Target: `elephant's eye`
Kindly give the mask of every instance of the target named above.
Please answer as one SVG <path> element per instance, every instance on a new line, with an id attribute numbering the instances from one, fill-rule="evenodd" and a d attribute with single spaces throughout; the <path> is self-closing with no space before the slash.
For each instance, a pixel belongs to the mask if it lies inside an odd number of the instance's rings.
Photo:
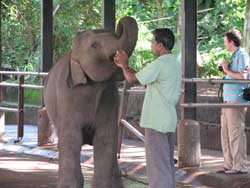
<path id="1" fill-rule="evenodd" d="M 97 42 L 93 42 L 91 45 L 92 48 L 97 48 L 98 45 Z"/>

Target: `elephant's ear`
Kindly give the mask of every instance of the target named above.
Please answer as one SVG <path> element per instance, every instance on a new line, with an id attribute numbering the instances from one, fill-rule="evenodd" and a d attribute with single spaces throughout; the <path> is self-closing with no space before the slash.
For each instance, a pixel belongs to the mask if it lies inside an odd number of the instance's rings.
<path id="1" fill-rule="evenodd" d="M 70 85 L 73 87 L 74 87 L 81 84 L 85 84 L 87 83 L 87 79 L 85 74 L 79 62 L 78 61 L 71 58 L 70 63 L 70 68 L 69 72 L 70 76 L 69 76 L 70 81 Z"/>

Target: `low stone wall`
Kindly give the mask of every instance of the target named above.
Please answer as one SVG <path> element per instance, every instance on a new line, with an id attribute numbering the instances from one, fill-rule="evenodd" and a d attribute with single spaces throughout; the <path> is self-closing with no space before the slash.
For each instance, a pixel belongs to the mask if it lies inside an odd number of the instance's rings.
<path id="1" fill-rule="evenodd" d="M 204 148 L 216 150 L 222 150 L 221 145 L 220 128 L 220 126 L 203 125 L 201 124 L 200 134 L 201 142 L 201 148 Z M 248 126 L 245 130 L 247 141 L 247 153 L 250 154 L 250 129 Z"/>
<path id="2" fill-rule="evenodd" d="M 40 108 L 38 107 L 25 107 L 24 112 L 24 124 L 31 125 L 37 125 L 38 119 L 38 112 Z M 5 124 L 17 124 L 18 122 L 18 113 L 10 112 L 5 112 Z"/>
<path id="3" fill-rule="evenodd" d="M 197 121 L 199 121 L 201 126 L 200 132 L 201 142 L 201 147 L 204 148 L 217 150 L 221 150 L 220 129 L 220 120 L 221 108 L 197 108 Z M 127 120 L 136 128 L 142 133 L 144 133 L 143 129 L 139 127 L 138 123 L 139 123 L 140 116 L 144 97 L 144 93 L 131 93 L 129 97 L 127 113 Z M 197 97 L 197 102 L 202 103 L 206 102 L 209 103 L 218 103 L 218 97 L 213 95 L 214 96 L 207 96 L 201 95 Z M 250 143 L 250 110 L 248 109 L 246 116 L 246 129 L 247 143 Z M 126 138 L 138 139 L 130 131 L 125 128 L 124 130 L 124 134 Z M 250 144 L 247 145 L 248 153 L 250 155 Z M 179 113 L 179 108 L 177 109 L 178 113 Z"/>
<path id="4" fill-rule="evenodd" d="M 220 133 L 220 108 L 197 108 L 197 121 L 199 121 L 201 125 L 201 131 L 200 129 L 201 139 L 201 147 L 210 149 L 221 150 Z M 142 92 L 136 93 L 134 92 L 129 95 L 128 107 L 126 116 L 128 121 L 132 123 L 132 125 L 136 128 L 141 132 L 144 133 L 144 131 L 139 125 L 139 121 L 143 102 L 144 98 L 144 93 Z M 38 120 L 38 113 L 39 107 L 25 107 L 25 116 L 24 118 L 25 124 L 31 124 L 36 125 Z M 197 102 L 201 102 L 217 103 L 218 101 L 217 96 L 213 95 L 208 96 L 204 95 L 198 95 Z M 6 124 L 17 124 L 17 113 L 6 112 Z M 248 143 L 250 143 L 250 110 L 248 110 L 246 117 L 246 134 Z M 132 133 L 125 128 L 124 130 L 124 134 L 126 138 L 137 139 Z M 248 144 L 248 152 L 250 155 L 250 144 Z M 178 110 L 179 113 L 179 107 Z"/>

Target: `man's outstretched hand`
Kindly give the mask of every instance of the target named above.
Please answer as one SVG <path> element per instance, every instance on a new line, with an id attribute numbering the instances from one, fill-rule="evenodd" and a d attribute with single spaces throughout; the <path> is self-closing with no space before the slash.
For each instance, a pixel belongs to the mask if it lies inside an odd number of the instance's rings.
<path id="1" fill-rule="evenodd" d="M 126 69 L 128 66 L 128 56 L 125 51 L 121 50 L 117 50 L 115 55 L 114 58 L 114 63 L 119 67 L 123 69 Z"/>

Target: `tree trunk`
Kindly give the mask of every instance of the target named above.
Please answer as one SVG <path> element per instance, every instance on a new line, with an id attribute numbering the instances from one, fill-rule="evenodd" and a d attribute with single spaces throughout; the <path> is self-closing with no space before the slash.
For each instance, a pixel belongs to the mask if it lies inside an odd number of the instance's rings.
<path id="1" fill-rule="evenodd" d="M 243 46 L 250 55 L 250 41 L 249 43 L 250 39 L 250 0 L 247 0 L 246 5 L 245 21 L 244 24 L 243 39 Z"/>
<path id="2" fill-rule="evenodd" d="M 157 5 L 158 19 L 163 18 L 162 2 L 162 0 L 156 0 Z M 160 19 L 158 22 L 158 27 L 163 27 L 164 26 L 162 21 Z"/>

